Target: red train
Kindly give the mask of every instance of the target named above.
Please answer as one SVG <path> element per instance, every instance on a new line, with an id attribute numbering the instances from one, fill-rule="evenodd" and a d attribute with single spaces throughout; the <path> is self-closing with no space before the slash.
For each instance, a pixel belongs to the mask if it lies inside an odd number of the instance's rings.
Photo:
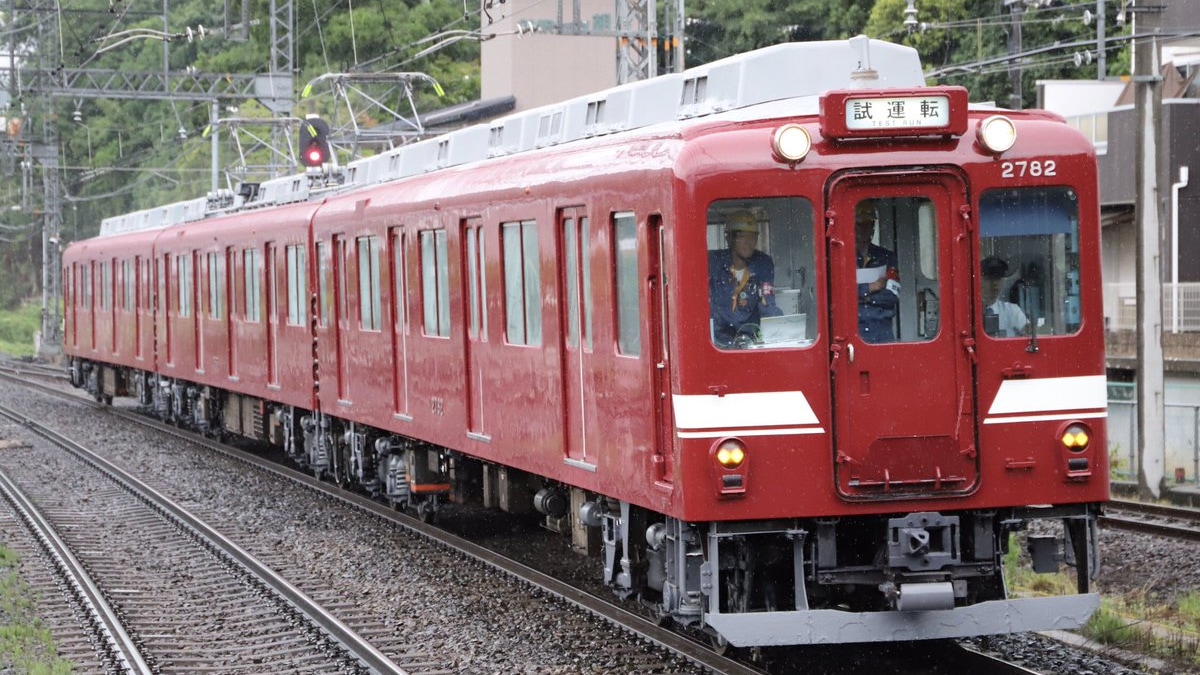
<path id="1" fill-rule="evenodd" d="M 475 500 L 512 511 L 537 509 L 580 548 L 604 556 L 604 582 L 725 644 L 753 646 L 922 639 L 1078 626 L 1095 610 L 1096 519 L 1108 493 L 1096 162 L 1091 144 L 1050 113 L 971 108 L 961 87 L 925 87 L 916 53 L 909 48 L 858 38 L 845 42 L 786 44 L 498 120 L 351 164 L 106 220 L 104 235 L 70 245 L 64 256 L 67 349 L 74 381 L 101 399 L 130 395 L 171 419 L 214 434 L 235 433 L 275 443 L 313 472 L 430 516 L 448 499 Z M 1048 523 L 1023 540 L 1037 572 L 1073 566 L 1079 593 L 1045 598 L 1010 598 L 1005 578 L 1010 539 L 1035 519 Z"/>

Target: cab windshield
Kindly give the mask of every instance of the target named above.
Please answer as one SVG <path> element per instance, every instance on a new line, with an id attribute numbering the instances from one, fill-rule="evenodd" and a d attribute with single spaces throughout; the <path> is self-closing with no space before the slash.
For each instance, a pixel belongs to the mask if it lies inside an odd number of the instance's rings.
<path id="1" fill-rule="evenodd" d="M 1061 335 L 1077 333 L 1081 326 L 1079 275 L 1078 202 L 1076 193 L 1068 188 L 991 189 L 980 196 L 980 239 L 979 272 L 981 313 L 984 333 L 995 338 L 1020 338 L 1035 335 Z"/>
<path id="2" fill-rule="evenodd" d="M 710 335 L 714 345 L 722 350 L 791 348 L 811 345 L 817 334 L 818 322 L 814 313 L 814 286 L 813 209 L 811 203 L 801 198 L 730 199 L 713 202 L 707 212 L 707 239 L 710 305 Z"/>

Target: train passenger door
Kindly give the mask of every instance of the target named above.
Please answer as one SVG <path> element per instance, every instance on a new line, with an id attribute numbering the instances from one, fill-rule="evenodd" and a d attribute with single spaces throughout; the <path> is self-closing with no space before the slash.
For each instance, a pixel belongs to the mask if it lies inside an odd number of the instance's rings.
<path id="1" fill-rule="evenodd" d="M 834 407 L 835 478 L 839 494 L 848 499 L 881 499 L 963 493 L 976 489 L 978 474 L 971 375 L 974 352 L 968 303 L 971 286 L 969 238 L 967 230 L 965 187 L 956 174 L 927 172 L 836 178 L 829 193 L 827 239 L 830 282 L 831 370 Z"/>
<path id="2" fill-rule="evenodd" d="M 277 352 L 279 319 L 277 294 L 278 290 L 277 248 L 275 242 L 267 242 L 266 247 L 266 262 L 264 274 L 266 301 L 267 385 L 272 386 L 278 386 L 278 356 Z"/>
<path id="3" fill-rule="evenodd" d="M 558 215 L 560 288 L 563 295 L 561 323 L 561 351 L 563 362 L 563 394 L 565 421 L 565 456 L 568 461 L 595 467 L 597 459 L 595 449 L 589 450 L 589 425 L 594 424 L 589 418 L 589 412 L 594 410 L 594 388 L 589 377 L 593 355 L 592 304 L 592 282 L 588 252 L 590 237 L 589 219 L 582 207 L 562 208 Z"/>
<path id="4" fill-rule="evenodd" d="M 407 339 L 409 335 L 408 288 L 408 274 L 406 245 L 407 236 L 401 227 L 389 228 L 390 265 L 393 299 L 392 307 L 393 393 L 393 414 L 409 420 L 407 358 Z"/>
<path id="5" fill-rule="evenodd" d="M 480 362 L 482 345 L 488 341 L 487 328 L 487 313 L 485 232 L 480 218 L 469 218 L 462 221 L 463 252 L 465 259 L 463 267 L 466 271 L 463 280 L 466 285 L 464 296 L 467 300 L 467 334 L 464 343 L 465 382 L 467 391 L 467 432 L 469 436 L 484 439 L 488 438 L 484 421 L 484 371 Z"/>
<path id="6" fill-rule="evenodd" d="M 346 342 L 349 329 L 348 317 L 347 280 L 347 246 L 344 233 L 333 236 L 332 254 L 333 254 L 334 316 L 331 325 L 335 335 L 335 348 L 337 387 L 337 396 L 339 401 L 348 401 L 348 385 L 346 369 Z"/>

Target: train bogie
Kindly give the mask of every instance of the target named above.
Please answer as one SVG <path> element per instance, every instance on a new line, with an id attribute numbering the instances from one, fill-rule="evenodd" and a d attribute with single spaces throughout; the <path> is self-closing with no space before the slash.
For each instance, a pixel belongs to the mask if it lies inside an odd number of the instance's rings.
<path id="1" fill-rule="evenodd" d="M 476 158 L 296 204 L 247 208 L 146 234 L 94 240 L 68 249 L 67 263 L 82 270 L 67 297 L 72 367 L 102 395 L 129 391 L 167 416 L 200 429 L 266 439 L 315 474 L 429 517 L 450 500 L 472 500 L 514 512 L 536 511 L 580 549 L 603 557 L 604 580 L 623 596 L 637 595 L 677 622 L 709 631 L 722 643 L 745 646 L 935 638 L 1079 625 L 1094 608 L 1095 520 L 1107 493 L 1095 158 L 1085 140 L 1048 114 L 971 110 L 959 88 L 923 88 L 914 52 L 880 43 L 858 41 L 779 47 L 528 115 L 591 130 L 510 153 L 478 132 L 448 139 L 447 156 Z M 1039 570 L 1058 558 L 1076 565 L 1078 595 L 1046 599 L 1010 598 L 1002 569 L 1011 538 L 1036 519 L 1056 524 L 1058 535 L 1031 539 Z M 89 299 L 98 278 L 92 259 L 137 260 L 139 312 L 101 317 Z M 109 342 L 110 320 L 134 322 L 133 334 L 150 334 L 148 361 L 126 362 Z M 604 127 L 601 100 L 631 111 L 628 120 Z M 845 64 L 833 80 L 806 64 Z M 779 81 L 780 60 L 794 64 L 795 80 Z M 520 126 L 497 122 L 492 137 Z M 887 56 L 871 70 L 870 50 Z M 636 105 L 652 89 L 655 104 Z"/>

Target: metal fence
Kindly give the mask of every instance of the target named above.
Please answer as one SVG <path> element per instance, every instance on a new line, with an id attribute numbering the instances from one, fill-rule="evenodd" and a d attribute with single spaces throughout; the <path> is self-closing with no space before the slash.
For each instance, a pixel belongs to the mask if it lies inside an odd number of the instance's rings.
<path id="1" fill-rule="evenodd" d="M 1165 409 L 1165 463 L 1166 479 L 1168 483 L 1195 485 L 1200 474 L 1200 406 L 1192 405 L 1166 404 Z M 1120 400 L 1109 399 L 1107 424 L 1110 475 L 1114 480 L 1133 481 L 1137 479 L 1137 401 L 1124 398 L 1123 391 Z M 1121 385 L 1122 389 L 1132 390 L 1132 385 Z M 1110 384 L 1111 393 L 1116 385 Z"/>
<path id="2" fill-rule="evenodd" d="M 1200 281 L 1174 284 L 1163 283 L 1163 332 L 1200 332 Z M 1108 330 L 1136 330 L 1136 285 L 1132 283 L 1105 283 L 1104 288 L 1104 310 L 1105 324 Z"/>

